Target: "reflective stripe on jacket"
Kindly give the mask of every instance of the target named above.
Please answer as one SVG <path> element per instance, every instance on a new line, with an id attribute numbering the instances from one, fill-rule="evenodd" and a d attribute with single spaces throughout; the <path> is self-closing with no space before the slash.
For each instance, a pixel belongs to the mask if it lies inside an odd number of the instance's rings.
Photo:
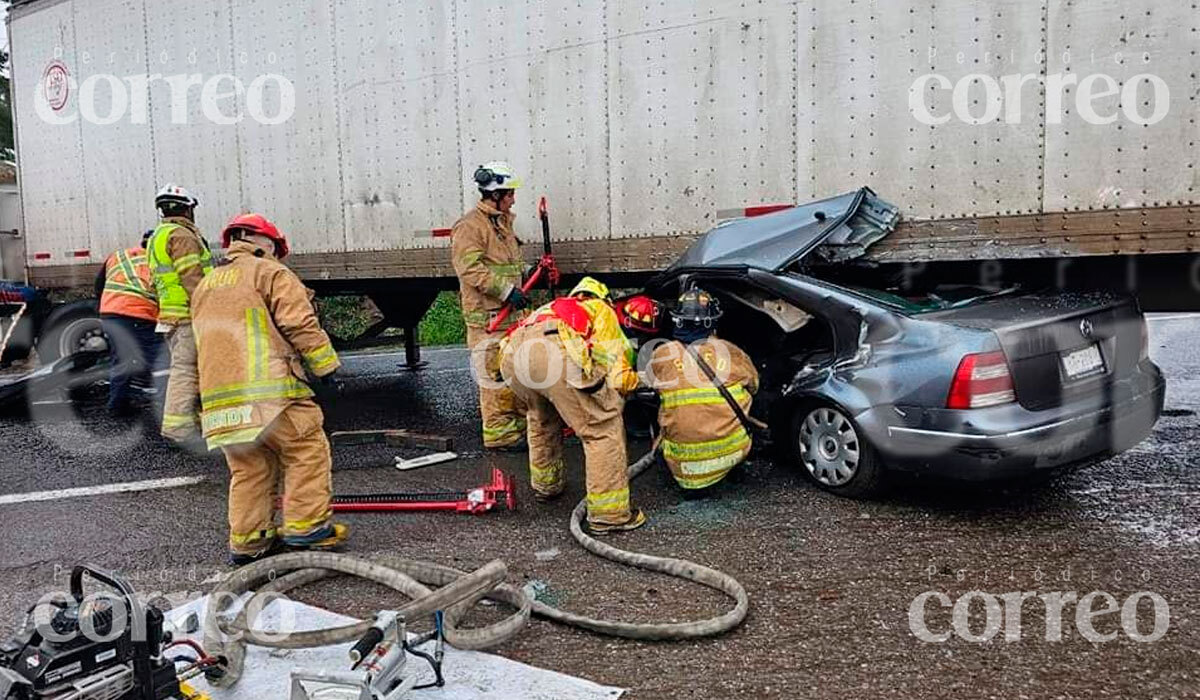
<path id="1" fill-rule="evenodd" d="M 229 247 L 229 263 L 219 266 L 198 285 L 192 306 L 192 321 L 197 343 L 202 429 L 210 448 L 254 441 L 290 402 L 307 399 L 314 394 L 305 382 L 305 370 L 318 377 L 334 372 L 341 364 L 328 336 L 321 327 L 312 302 L 312 294 L 292 271 L 271 257 L 256 257 L 254 245 L 239 240 Z"/>
<path id="2" fill-rule="evenodd" d="M 659 392 L 661 400 L 659 413 L 663 455 L 677 482 L 685 488 L 703 488 L 718 482 L 750 452 L 751 438 L 721 393 L 701 369 L 681 342 L 672 340 L 657 347 L 646 372 L 647 383 Z M 734 400 L 748 413 L 758 384 L 758 373 L 749 357 L 737 346 L 711 336 L 697 344 L 696 350 L 722 381 Z"/>
<path id="3" fill-rule="evenodd" d="M 618 319 L 610 304 L 601 299 L 562 297 L 539 308 L 520 323 L 520 327 L 526 327 L 553 319 L 557 325 L 557 336 L 567 355 L 582 371 L 580 389 L 607 379 L 610 385 L 624 396 L 638 388 L 639 380 L 635 367 L 636 353 L 622 330 Z M 502 351 L 507 351 L 511 335 L 502 343 Z"/>
<path id="4" fill-rule="evenodd" d="M 479 202 L 476 207 L 457 221 L 453 226 L 451 252 L 454 269 L 459 280 L 462 310 L 466 326 L 485 327 L 493 314 L 503 307 L 504 301 L 514 288 L 521 284 L 525 266 L 521 253 L 521 244 L 513 230 L 513 214 L 500 212 L 486 202 Z M 519 315 L 513 313 L 505 327 L 519 320 Z"/>
<path id="5" fill-rule="evenodd" d="M 101 315 L 115 315 L 146 320 L 153 322 L 158 319 L 158 305 L 152 277 L 147 261 L 146 251 L 142 248 L 136 247 L 114 252 L 105 262 L 105 278 L 104 287 L 100 299 L 99 311 Z"/>
<path id="6" fill-rule="evenodd" d="M 147 257 L 157 292 L 159 307 L 159 321 L 166 323 L 185 323 L 190 317 L 190 297 L 202 277 L 212 271 L 212 256 L 207 243 L 193 223 L 188 218 L 170 217 L 163 220 L 154 232 L 147 244 Z"/>

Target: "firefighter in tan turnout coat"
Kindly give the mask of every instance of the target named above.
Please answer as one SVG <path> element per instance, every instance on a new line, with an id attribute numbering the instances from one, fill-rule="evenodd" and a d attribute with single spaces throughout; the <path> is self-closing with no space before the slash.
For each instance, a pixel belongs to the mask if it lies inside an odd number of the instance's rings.
<path id="1" fill-rule="evenodd" d="M 585 460 L 588 526 L 594 535 L 637 528 L 647 521 L 642 511 L 631 505 L 623 412 L 624 397 L 638 387 L 633 350 L 622 330 L 605 285 L 586 276 L 567 297 L 559 298 L 535 311 L 517 327 L 502 345 L 501 366 L 503 377 L 529 409 L 527 414 L 531 483 L 538 501 L 560 496 L 566 486 L 562 431 L 564 424 L 573 429 L 582 442 Z"/>
<path id="2" fill-rule="evenodd" d="M 332 521 L 331 452 L 323 427 L 323 415 L 305 381 L 306 371 L 330 384 L 341 363 L 315 313 L 311 293 L 293 272 L 279 262 L 288 252 L 286 236 L 259 214 L 237 216 L 223 232 L 223 244 L 228 250 L 228 263 L 217 267 L 197 288 L 192 304 L 192 318 L 198 344 L 202 431 L 210 448 L 222 449 L 231 473 L 228 510 L 229 515 L 231 562 L 240 565 L 270 553 L 280 543 L 292 548 L 328 549 L 344 541 L 348 528 Z M 282 480 L 282 523 L 276 523 L 276 482 Z"/>
<path id="3" fill-rule="evenodd" d="M 750 453 L 751 437 L 730 405 L 687 349 L 689 344 L 712 370 L 744 412 L 749 414 L 752 398 L 758 387 L 758 373 L 749 356 L 735 345 L 715 337 L 716 323 L 721 314 L 717 300 L 702 290 L 695 289 L 684 292 L 672 313 L 675 339 L 656 347 L 646 373 L 648 383 L 660 394 L 659 422 L 662 432 L 662 454 L 677 483 L 685 489 L 702 489 L 718 483 Z"/>
<path id="4" fill-rule="evenodd" d="M 479 167 L 473 176 L 482 196 L 474 208 L 455 223 L 452 230 L 452 257 L 461 292 L 461 304 L 473 366 L 478 376 L 483 443 L 486 448 L 506 448 L 519 444 L 525 433 L 524 409 L 510 389 L 499 385 L 499 343 L 508 329 L 521 320 L 529 303 L 520 288 L 525 266 L 521 254 L 521 245 L 514 232 L 512 208 L 520 182 L 506 163 L 492 162 Z M 497 331 L 489 334 L 486 329 L 490 320 L 506 304 L 511 304 L 514 311 Z"/>

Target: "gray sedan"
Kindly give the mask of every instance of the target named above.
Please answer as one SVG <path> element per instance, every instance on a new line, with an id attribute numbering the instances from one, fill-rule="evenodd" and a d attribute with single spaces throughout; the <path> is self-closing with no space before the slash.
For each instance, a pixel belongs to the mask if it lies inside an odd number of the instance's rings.
<path id="1" fill-rule="evenodd" d="M 1148 358 L 1145 319 L 1133 298 L 1103 293 L 1027 293 L 1017 288 L 945 284 L 933 289 L 884 288 L 856 283 L 852 262 L 893 229 L 899 216 L 895 208 L 865 188 L 845 195 L 722 225 L 704 235 L 672 266 L 650 283 L 650 292 L 666 302 L 693 281 L 721 298 L 724 312 L 718 335 L 746 349 L 761 371 L 762 389 L 752 412 L 770 424 L 773 441 L 822 488 L 851 497 L 878 491 L 888 470 L 932 473 L 959 479 L 984 480 L 1028 475 L 1093 462 L 1129 448 L 1147 436 L 1161 413 L 1166 385 L 1160 371 Z"/>

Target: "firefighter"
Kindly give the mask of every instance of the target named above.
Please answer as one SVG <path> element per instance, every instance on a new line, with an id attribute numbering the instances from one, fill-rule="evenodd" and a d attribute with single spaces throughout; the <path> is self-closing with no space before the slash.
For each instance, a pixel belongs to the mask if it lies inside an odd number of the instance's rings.
<path id="1" fill-rule="evenodd" d="M 196 346 L 191 323 L 190 300 L 201 279 L 212 270 L 212 257 L 207 243 L 195 224 L 195 211 L 198 201 L 189 191 L 169 183 L 158 192 L 155 203 L 163 218 L 147 243 L 147 258 L 154 280 L 159 305 L 158 332 L 165 334 L 170 353 L 170 372 L 164 403 L 162 435 L 179 443 L 196 435 L 198 426 L 197 395 Z"/>
<path id="2" fill-rule="evenodd" d="M 717 322 L 722 313 L 717 299 L 701 289 L 694 288 L 683 292 L 672 312 L 674 339 L 655 348 L 646 373 L 646 383 L 660 394 L 659 422 L 661 429 L 662 455 L 677 483 L 686 490 L 704 489 L 719 482 L 750 453 L 751 437 L 737 414 L 688 350 L 688 345 L 704 360 L 744 413 L 748 415 L 753 395 L 758 389 L 758 373 L 748 355 L 735 345 L 716 337 Z"/>
<path id="3" fill-rule="evenodd" d="M 274 551 L 279 545 L 303 549 L 330 549 L 347 539 L 348 527 L 332 521 L 331 452 L 323 427 L 323 416 L 306 381 L 305 369 L 326 384 L 336 385 L 335 373 L 341 364 L 326 332 L 321 328 L 312 301 L 313 295 L 292 271 L 279 262 L 288 252 L 287 238 L 270 222 L 256 213 L 236 217 L 222 232 L 222 245 L 228 249 L 227 260 L 197 286 L 192 309 L 198 347 L 202 431 L 210 449 L 221 448 L 231 473 L 228 510 L 232 564 L 243 565 Z M 282 481 L 282 525 L 276 529 L 276 480 Z"/>
<path id="4" fill-rule="evenodd" d="M 111 361 L 108 409 L 113 415 L 128 415 L 134 408 L 130 394 L 135 388 L 147 393 L 152 387 L 152 371 L 162 350 L 162 340 L 156 330 L 159 309 L 152 275 L 148 266 L 145 246 L 153 230 L 143 234 L 140 246 L 116 251 L 109 256 L 97 276 L 96 293 L 100 300 L 99 310 L 102 327 L 110 342 Z"/>
<path id="5" fill-rule="evenodd" d="M 507 329 L 520 321 L 529 302 L 520 289 L 525 266 L 521 254 L 521 244 L 514 233 L 512 208 L 520 182 L 506 163 L 496 161 L 479 167 L 473 177 L 482 197 L 475 207 L 456 222 L 452 230 L 452 259 L 460 287 L 462 309 L 473 366 L 479 375 L 478 382 L 484 448 L 514 449 L 519 447 L 525 432 L 524 410 L 510 389 L 499 383 L 499 343 Z M 506 304 L 512 305 L 513 311 L 504 324 L 492 334 L 485 329 L 491 319 Z"/>
<path id="6" fill-rule="evenodd" d="M 624 396 L 638 388 L 633 351 L 610 304 L 607 286 L 587 276 L 569 294 L 535 310 L 504 340 L 501 353 L 501 373 L 521 401 L 527 405 L 528 435 L 531 483 L 537 499 L 544 502 L 560 495 L 565 487 L 562 428 L 565 423 L 581 439 L 585 457 L 587 517 L 590 531 L 597 535 L 638 528 L 647 521 L 643 511 L 631 505 L 623 414 Z"/>

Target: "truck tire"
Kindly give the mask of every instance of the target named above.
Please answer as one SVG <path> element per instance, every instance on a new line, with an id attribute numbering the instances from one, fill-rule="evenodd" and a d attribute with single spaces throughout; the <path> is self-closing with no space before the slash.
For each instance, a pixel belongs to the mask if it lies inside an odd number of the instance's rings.
<path id="1" fill-rule="evenodd" d="M 85 350 L 100 352 L 106 352 L 108 348 L 108 340 L 102 330 L 98 312 L 98 302 L 94 300 L 85 300 L 65 304 L 52 311 L 44 324 L 42 333 L 37 345 L 39 359 L 44 364 L 48 364 L 66 356 Z"/>

